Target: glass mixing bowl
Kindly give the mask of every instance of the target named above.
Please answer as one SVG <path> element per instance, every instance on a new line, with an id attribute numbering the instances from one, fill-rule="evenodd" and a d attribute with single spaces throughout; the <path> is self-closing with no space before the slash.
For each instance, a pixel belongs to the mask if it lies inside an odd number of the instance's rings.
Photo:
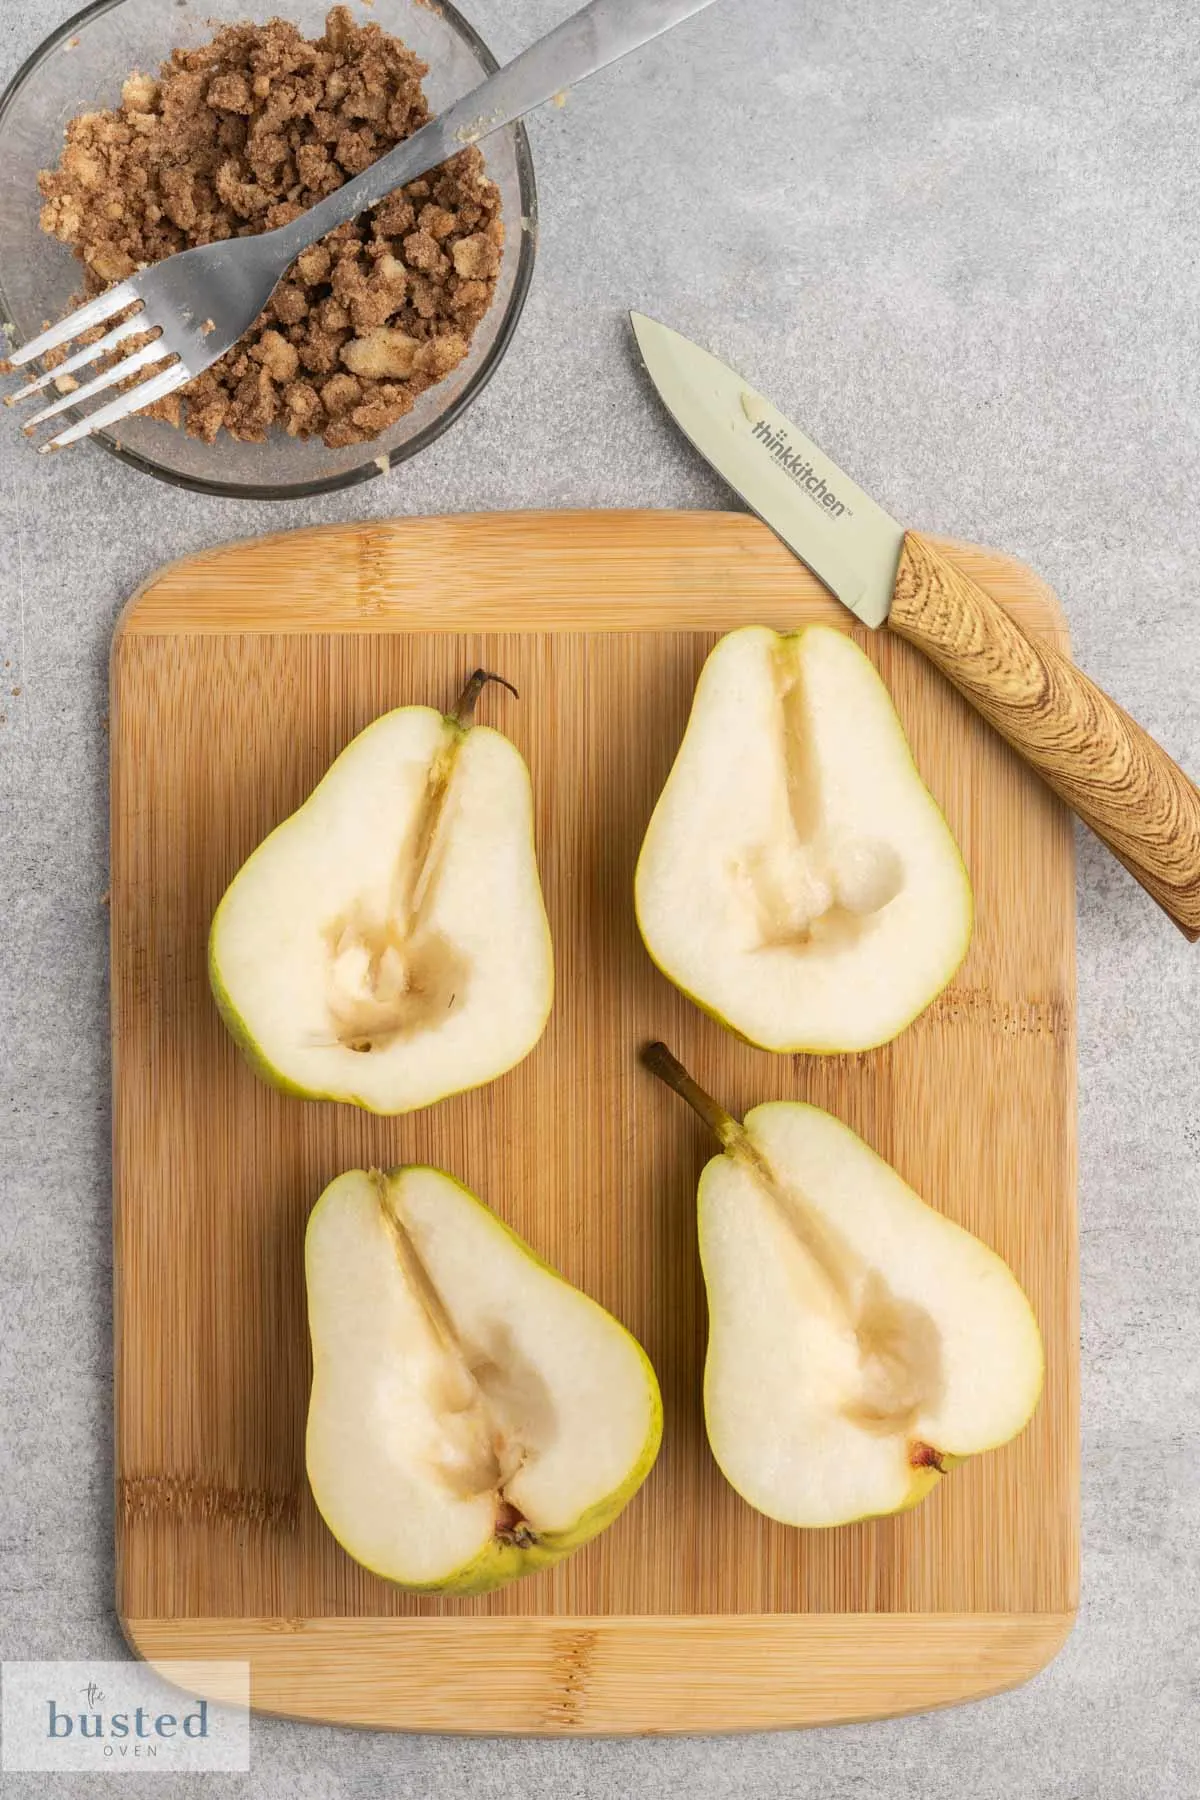
<path id="1" fill-rule="evenodd" d="M 0 100 L 0 321 L 19 343 L 68 311 L 81 285 L 81 269 L 69 248 L 40 231 L 37 172 L 58 163 L 65 125 L 78 113 L 118 105 L 122 83 L 134 68 L 153 74 L 174 48 L 203 44 L 222 24 L 284 16 L 310 37 L 320 37 L 331 0 L 99 0 L 56 30 L 21 68 Z M 495 370 L 510 342 L 530 285 L 536 245 L 536 192 L 528 138 L 519 124 L 494 134 L 482 146 L 489 174 L 501 191 L 506 244 L 495 296 L 462 365 L 419 397 L 412 412 L 371 442 L 334 450 L 275 431 L 265 444 L 239 443 L 223 433 L 209 446 L 159 421 L 133 417 L 95 439 L 131 465 L 181 486 L 237 497 L 286 498 L 332 490 L 376 476 L 435 440 L 471 402 Z M 445 0 L 378 0 L 368 9 L 359 2 L 350 8 L 360 22 L 373 21 L 405 43 L 430 66 L 424 89 L 434 114 L 475 86 L 499 65 L 471 25 Z"/>

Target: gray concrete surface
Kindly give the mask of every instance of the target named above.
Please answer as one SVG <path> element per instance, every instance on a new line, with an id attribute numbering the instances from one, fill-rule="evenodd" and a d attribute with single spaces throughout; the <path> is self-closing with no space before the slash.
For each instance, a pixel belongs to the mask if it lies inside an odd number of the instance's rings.
<path id="1" fill-rule="evenodd" d="M 1002 545 L 1033 563 L 1063 594 L 1081 662 L 1194 772 L 1200 773 L 1200 302 L 1200 26 L 1188 0 L 1009 0 L 818 6 L 810 0 L 729 0 L 532 124 L 545 225 L 535 291 L 508 362 L 467 419 L 416 464 L 349 495 L 279 508 L 205 500 L 158 486 L 89 448 L 40 466 L 8 426 L 0 430 L 0 1073 L 0 1283 L 0 1654 L 16 1658 L 118 1653 L 111 1603 L 111 1400 L 106 921 L 105 665 L 120 601 L 161 560 L 244 534 L 360 515 L 555 505 L 722 506 L 727 497 L 645 399 L 626 344 L 621 311 L 636 303 L 724 350 L 908 521 Z M 1158 1800 L 1200 1793 L 1200 1360 L 1200 1105 L 1200 960 L 1113 861 L 1083 837 L 1079 881 L 1081 1215 L 1083 1280 L 1084 1600 L 1079 1627 L 1060 1660 L 1022 1692 L 948 1713 L 846 1730 L 708 1742 L 508 1743 L 415 1739 L 258 1723 L 250 1776 L 193 1778 L 190 1792 L 300 1800 L 350 1796 L 757 1797 Z M 500 53 L 510 53 L 564 12 L 567 0 L 471 0 L 470 10 Z M 0 79 L 68 9 L 62 0 L 1 0 Z M 85 1792 L 82 1780 L 11 1777 L 13 1800 Z"/>

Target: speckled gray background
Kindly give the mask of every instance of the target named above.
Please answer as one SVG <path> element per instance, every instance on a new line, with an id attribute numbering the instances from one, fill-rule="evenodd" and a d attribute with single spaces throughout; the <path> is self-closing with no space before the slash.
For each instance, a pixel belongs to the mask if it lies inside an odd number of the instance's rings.
<path id="1" fill-rule="evenodd" d="M 112 1601 L 105 750 L 106 655 L 121 600 L 161 560 L 251 532 L 368 515 L 558 505 L 722 506 L 728 498 L 646 400 L 628 351 L 621 313 L 635 303 L 720 348 L 912 524 L 1001 544 L 1038 568 L 1063 595 L 1080 661 L 1194 773 L 1200 772 L 1200 156 L 1200 24 L 1190 0 L 927 0 L 921 3 L 724 0 L 709 13 L 532 123 L 545 226 L 535 287 L 518 339 L 494 383 L 459 426 L 413 466 L 349 494 L 280 508 L 206 500 L 160 487 L 90 448 L 39 465 L 9 427 L 0 430 L 0 1194 L 0 1555 L 0 1655 L 28 1659 L 121 1653 Z M 592 1800 L 628 1795 L 956 1800 L 1166 1800 L 1200 1793 L 1200 1233 L 1200 960 L 1120 869 L 1088 838 L 1080 841 L 1080 1103 L 1083 1296 L 1084 1602 L 1078 1629 L 1058 1662 L 1021 1692 L 948 1713 L 845 1730 L 739 1739 L 589 1743 L 473 1742 L 256 1724 L 250 1776 L 192 1778 L 186 1792 L 276 1800 L 425 1796 Z M 502 56 L 562 16 L 568 0 L 471 0 L 469 10 Z M 0 80 L 68 8 L 59 0 L 0 0 Z M 12 1776 L 14 1800 L 85 1792 L 83 1780 Z"/>

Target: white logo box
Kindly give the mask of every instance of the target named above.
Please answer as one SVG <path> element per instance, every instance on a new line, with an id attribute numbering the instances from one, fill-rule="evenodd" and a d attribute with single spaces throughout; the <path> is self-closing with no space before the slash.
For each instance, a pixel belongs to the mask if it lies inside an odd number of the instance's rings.
<path id="1" fill-rule="evenodd" d="M 246 1771 L 249 1767 L 249 1663 L 193 1660 L 160 1663 L 154 1670 L 143 1662 L 6 1661 L 0 1667 L 0 1768 L 7 1772 L 159 1772 Z"/>

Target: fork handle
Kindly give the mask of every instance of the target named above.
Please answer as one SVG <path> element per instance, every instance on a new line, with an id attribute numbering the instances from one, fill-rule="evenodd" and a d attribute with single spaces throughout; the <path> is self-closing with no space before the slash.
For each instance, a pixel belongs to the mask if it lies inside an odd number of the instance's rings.
<path id="1" fill-rule="evenodd" d="M 394 190 L 422 176 L 468 146 L 493 133 L 708 6 L 713 0 L 592 0 L 381 159 L 278 232 L 280 240 L 294 256 L 338 226 L 378 203 Z"/>
<path id="2" fill-rule="evenodd" d="M 910 531 L 905 537 L 888 620 L 889 627 L 921 650 L 1083 821 L 1087 823 L 1192 942 L 1200 936 L 1200 792 L 1160 746 L 1073 663 L 1050 646 L 1025 635 L 1008 613 L 926 540 Z"/>

